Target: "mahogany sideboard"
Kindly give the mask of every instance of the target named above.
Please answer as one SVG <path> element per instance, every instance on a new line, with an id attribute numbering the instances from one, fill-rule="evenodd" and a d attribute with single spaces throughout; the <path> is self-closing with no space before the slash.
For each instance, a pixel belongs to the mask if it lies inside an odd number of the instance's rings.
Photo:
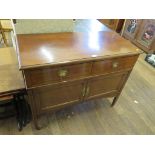
<path id="1" fill-rule="evenodd" d="M 33 116 L 33 120 L 36 128 L 39 129 L 37 119 L 41 114 L 69 105 L 100 97 L 114 97 L 112 104 L 112 106 L 115 104 L 132 70 L 141 51 L 135 46 L 120 36 L 116 32 L 108 31 L 94 31 L 89 33 L 69 32 L 45 34 L 18 34 L 17 37 L 18 44 L 17 51 L 19 55 L 19 61 L 20 69 L 23 73 L 31 107 Z"/>

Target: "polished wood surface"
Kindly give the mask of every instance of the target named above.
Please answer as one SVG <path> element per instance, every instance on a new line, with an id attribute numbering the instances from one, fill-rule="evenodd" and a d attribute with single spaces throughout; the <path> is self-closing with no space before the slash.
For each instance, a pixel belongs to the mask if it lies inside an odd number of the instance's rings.
<path id="1" fill-rule="evenodd" d="M 76 64 L 72 65 L 63 65 L 51 67 L 50 66 L 43 68 L 24 70 L 25 80 L 26 80 L 27 88 L 31 88 L 44 85 L 51 84 L 60 83 L 64 81 L 71 81 L 79 79 L 91 77 L 91 76 L 96 75 L 111 73 L 120 71 L 131 70 L 135 63 L 138 57 L 139 56 L 130 56 L 126 57 L 122 57 L 97 61 L 93 62 Z M 64 72 L 64 76 L 60 74 Z"/>
<path id="2" fill-rule="evenodd" d="M 0 48 L 0 94 L 1 94 L 18 90 L 23 89 L 25 88 L 22 73 L 19 69 L 17 57 L 15 50 L 11 47 L 9 48 Z"/>
<path id="3" fill-rule="evenodd" d="M 34 94 L 35 92 L 35 100 L 36 100 L 38 104 L 36 105 L 39 107 L 38 110 L 38 114 L 52 110 L 56 108 L 60 108 L 60 106 L 63 106 L 77 102 L 78 102 L 82 101 L 82 97 L 84 81 L 82 79 L 82 81 L 66 83 L 62 84 L 58 86 L 47 86 L 40 88 L 35 89 Z"/>
<path id="4" fill-rule="evenodd" d="M 94 62 L 93 65 L 92 71 L 92 75 L 105 74 L 119 71 L 130 70 L 134 65 L 138 57 L 139 56 L 130 56 L 128 57 L 122 57 L 104 60 Z"/>
<path id="5" fill-rule="evenodd" d="M 112 75 L 111 74 L 107 76 L 100 76 L 96 78 L 93 78 L 88 81 L 86 93 L 86 99 L 91 99 L 101 97 L 105 95 L 105 96 L 110 97 L 117 96 L 117 94 L 122 86 L 122 83 L 123 85 L 125 79 L 126 79 L 127 74 L 124 74 L 121 73 Z"/>
<path id="6" fill-rule="evenodd" d="M 56 112 L 52 112 L 42 116 L 39 122 L 44 124 L 44 128 L 41 130 L 36 130 L 32 124 L 28 124 L 20 133 L 17 128 L 16 118 L 12 118 L 5 120 L 0 120 L 0 134 L 3 135 L 51 135 L 113 135 L 154 135 L 155 133 L 155 95 L 155 69 L 150 65 L 144 61 L 146 54 L 142 54 L 139 58 L 120 96 L 118 100 L 119 104 L 117 104 L 112 108 L 109 106 L 111 102 L 109 99 L 98 99 L 85 102 L 82 104 L 74 105 L 70 107 L 67 107 Z"/>
<path id="7" fill-rule="evenodd" d="M 18 45 L 18 49 L 20 68 L 23 72 L 23 73 L 28 91 L 29 103 L 30 103 L 33 115 L 33 119 L 36 129 L 41 129 L 37 121 L 39 116 L 43 113 L 60 108 L 64 106 L 68 106 L 74 103 L 98 97 L 115 97 L 111 105 L 114 106 L 129 75 L 141 51 L 136 47 L 115 32 L 109 31 L 100 31 L 93 29 L 93 31 L 85 32 L 76 32 L 45 34 L 27 34 L 17 35 Z M 82 83 L 78 81 L 82 79 Z M 108 78 L 105 74 L 108 74 Z"/>
<path id="8" fill-rule="evenodd" d="M 88 33 L 80 33 L 75 32 L 71 33 L 65 33 L 43 34 L 31 34 L 17 35 L 19 54 L 20 69 L 22 69 L 38 67 L 50 65 L 59 64 L 59 63 L 64 64 L 75 61 L 78 62 L 89 60 L 94 60 L 100 57 L 104 57 L 102 58 L 109 57 L 107 58 L 112 57 L 118 56 L 129 55 L 139 54 L 140 52 L 137 48 L 128 41 L 123 38 L 116 33 L 114 32 L 105 32 L 91 31 Z"/>

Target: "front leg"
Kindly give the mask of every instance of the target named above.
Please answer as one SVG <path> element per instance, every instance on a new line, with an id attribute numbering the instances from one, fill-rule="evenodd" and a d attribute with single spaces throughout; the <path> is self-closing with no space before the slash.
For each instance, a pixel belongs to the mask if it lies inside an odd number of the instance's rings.
<path id="1" fill-rule="evenodd" d="M 33 122 L 35 129 L 40 130 L 41 128 L 39 125 L 38 121 L 37 110 L 35 104 L 34 97 L 31 89 L 30 91 L 29 89 L 28 93 L 28 97 L 30 104 L 32 115 Z"/>
<path id="2" fill-rule="evenodd" d="M 111 107 L 113 107 L 116 103 L 120 95 L 119 93 L 116 97 L 115 96 L 112 102 Z"/>

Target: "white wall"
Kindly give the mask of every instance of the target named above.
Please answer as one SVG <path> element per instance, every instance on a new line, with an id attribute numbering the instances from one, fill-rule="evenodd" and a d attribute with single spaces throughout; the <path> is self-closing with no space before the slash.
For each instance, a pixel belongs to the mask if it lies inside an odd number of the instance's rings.
<path id="1" fill-rule="evenodd" d="M 15 23 L 15 28 L 16 34 L 30 34 L 41 33 L 64 32 L 72 32 L 73 30 L 74 23 L 72 19 L 18 19 L 16 25 Z"/>

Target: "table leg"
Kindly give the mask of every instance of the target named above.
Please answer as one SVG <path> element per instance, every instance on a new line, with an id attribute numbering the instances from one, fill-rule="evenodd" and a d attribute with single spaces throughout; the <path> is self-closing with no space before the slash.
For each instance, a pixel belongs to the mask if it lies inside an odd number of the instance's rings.
<path id="1" fill-rule="evenodd" d="M 23 128 L 23 124 L 22 115 L 22 110 L 21 105 L 19 101 L 19 97 L 16 93 L 16 95 L 14 95 L 14 103 L 16 108 L 17 116 L 17 123 L 18 129 L 20 132 Z"/>
<path id="2" fill-rule="evenodd" d="M 42 129 L 41 128 L 38 123 L 38 118 L 34 116 L 33 118 L 33 122 L 36 129 L 38 130 Z M 34 117 L 35 117 L 35 118 L 34 119 Z"/>
<path id="3" fill-rule="evenodd" d="M 15 95 L 14 94 L 14 99 L 17 115 L 17 122 L 19 131 L 21 131 L 23 128 L 25 126 L 30 122 L 31 118 L 31 111 L 29 105 L 26 101 L 24 97 L 25 94 L 24 93 L 20 93 Z"/>
<path id="4" fill-rule="evenodd" d="M 116 103 L 122 91 L 122 90 L 124 87 L 127 81 L 132 70 L 130 70 L 126 76 L 122 86 L 121 87 L 117 96 L 115 96 L 111 105 L 112 108 Z"/>
<path id="5" fill-rule="evenodd" d="M 116 97 L 115 96 L 112 102 L 111 107 L 113 107 L 116 103 L 120 95 L 119 93 Z"/>

